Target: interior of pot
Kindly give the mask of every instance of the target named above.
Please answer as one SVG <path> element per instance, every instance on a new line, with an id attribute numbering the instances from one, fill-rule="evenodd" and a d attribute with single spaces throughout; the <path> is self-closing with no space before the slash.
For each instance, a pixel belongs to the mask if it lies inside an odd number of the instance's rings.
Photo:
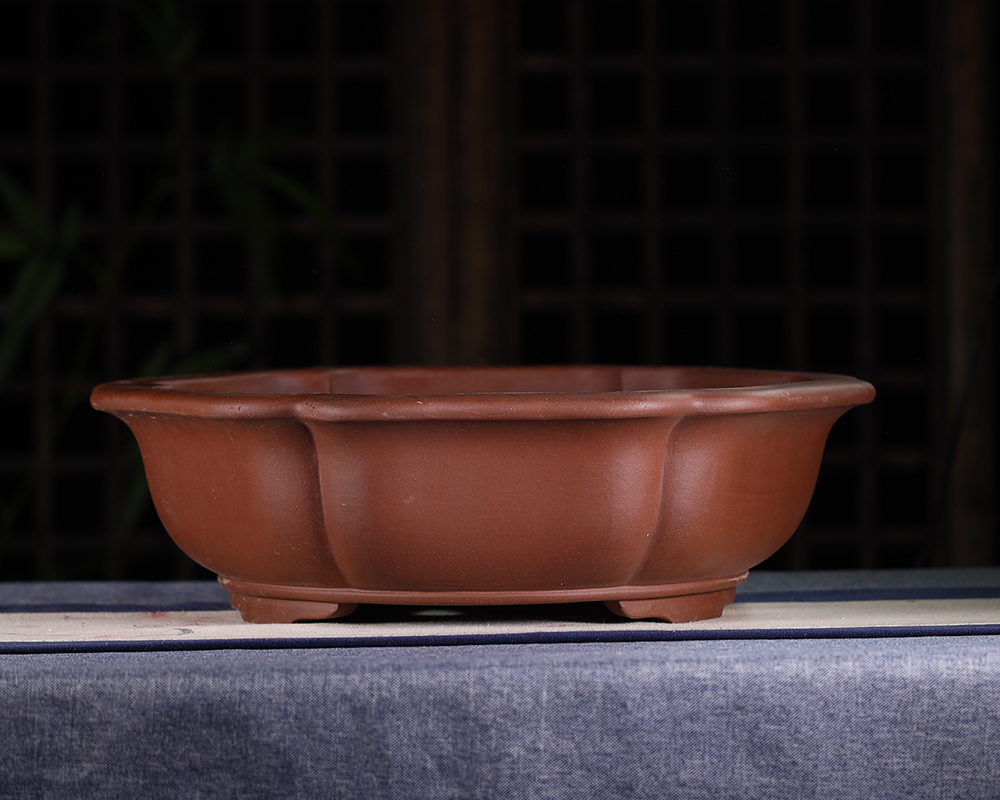
<path id="1" fill-rule="evenodd" d="M 550 366 L 546 367 L 486 367 L 482 368 L 412 367 L 287 370 L 162 380 L 156 383 L 160 386 L 191 391 L 273 395 L 288 394 L 422 395 L 517 393 L 566 393 L 571 394 L 703 388 L 739 388 L 805 381 L 811 377 L 796 373 L 700 367 Z"/>
<path id="2" fill-rule="evenodd" d="M 407 368 L 334 370 L 330 374 L 330 392 L 345 394 L 412 394 L 427 395 L 509 393 L 586 393 L 618 391 L 622 388 L 621 369 L 614 367 L 569 367 L 507 368 Z"/>

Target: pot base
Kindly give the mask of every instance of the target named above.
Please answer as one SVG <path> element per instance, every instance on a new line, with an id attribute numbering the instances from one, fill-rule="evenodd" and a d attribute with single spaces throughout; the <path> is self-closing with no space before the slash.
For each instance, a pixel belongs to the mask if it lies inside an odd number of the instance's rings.
<path id="1" fill-rule="evenodd" d="M 240 612 L 244 621 L 256 623 L 292 623 L 302 621 L 311 621 L 328 620 L 346 616 L 357 610 L 358 604 L 307 601 L 299 600 L 261 597 L 230 591 L 231 606 Z"/>
<path id="2" fill-rule="evenodd" d="M 735 587 L 717 591 L 671 597 L 633 600 L 605 600 L 604 605 L 616 615 L 632 619 L 656 619 L 674 623 L 689 622 L 720 617 L 725 607 L 735 599 Z"/>
<path id="3" fill-rule="evenodd" d="M 491 591 L 388 591 L 278 585 L 236 580 L 220 576 L 219 583 L 229 591 L 232 606 L 239 611 L 246 622 L 283 623 L 326 620 L 347 616 L 361 604 L 398 605 L 517 605 L 603 601 L 608 609 L 617 615 L 633 619 L 655 619 L 677 623 L 718 617 L 735 596 L 735 587 L 746 580 L 748 572 L 733 576 L 652 586 L 638 585 L 576 589 Z"/>

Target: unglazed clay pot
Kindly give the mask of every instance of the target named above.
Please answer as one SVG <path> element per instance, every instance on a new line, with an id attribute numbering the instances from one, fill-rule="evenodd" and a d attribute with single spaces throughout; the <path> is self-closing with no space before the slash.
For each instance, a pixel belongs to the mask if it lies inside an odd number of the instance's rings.
<path id="1" fill-rule="evenodd" d="M 829 429 L 844 412 L 875 397 L 871 384 L 845 376 L 710 368 L 560 366 L 556 367 L 307 369 L 126 381 L 97 386 L 91 403 L 125 421 L 138 438 L 153 499 L 167 531 L 189 556 L 215 573 L 246 621 L 280 622 L 345 616 L 362 603 L 421 605 L 527 604 L 602 600 L 618 615 L 680 622 L 719 616 L 750 568 L 774 553 L 796 530 L 811 498 Z"/>

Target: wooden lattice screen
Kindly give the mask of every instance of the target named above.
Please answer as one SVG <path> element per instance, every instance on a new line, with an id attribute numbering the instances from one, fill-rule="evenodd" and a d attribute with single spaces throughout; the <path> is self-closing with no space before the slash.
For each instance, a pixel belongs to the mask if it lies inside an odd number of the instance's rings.
<path id="1" fill-rule="evenodd" d="M 179 6 L 197 36 L 196 57 L 176 79 L 150 51 L 150 37 L 125 3 L 35 0 L 0 3 L 0 165 L 57 217 L 73 204 L 83 210 L 83 250 L 103 266 L 111 259 L 163 172 L 177 183 L 129 253 L 120 282 L 110 297 L 98 345 L 84 382 L 139 373 L 158 353 L 169 352 L 163 365 L 214 353 L 225 367 L 257 364 L 380 363 L 391 360 L 393 243 L 391 17 L 388 3 L 212 0 Z M 146 512 L 137 530 L 115 530 L 126 500 L 125 431 L 80 404 L 60 437 L 18 519 L 0 568 L 6 576 L 138 575 L 157 576 L 192 574 L 193 567 L 166 540 L 153 513 Z M 96 290 L 86 262 L 72 262 L 58 299 L 39 327 L 3 397 L 3 487 L 7 498 L 16 493 L 38 444 L 48 439 L 80 339 L 84 337 Z M 277 196 L 273 292 L 260 295 L 246 250 L 209 179 L 213 149 L 225 140 L 258 141 L 273 150 L 269 164 L 327 199 L 337 213 L 349 258 L 338 263 L 299 207 Z M 170 149 L 174 105 L 180 96 L 189 106 L 176 145 Z"/>
<path id="2" fill-rule="evenodd" d="M 818 568 L 897 566 L 913 562 L 930 527 L 947 419 L 972 320 L 955 299 L 955 152 L 974 153 L 975 121 L 955 134 L 966 87 L 973 102 L 980 87 L 954 66 L 948 37 L 965 11 L 986 6 L 934 0 L 197 0 L 177 6 L 199 33 L 194 60 L 176 77 L 150 54 L 145 30 L 122 4 L 98 0 L 3 0 L 0 20 L 0 165 L 57 217 L 74 202 L 84 210 L 83 252 L 102 264 L 112 255 L 162 168 L 175 91 L 188 99 L 191 111 L 169 157 L 176 188 L 144 230 L 110 299 L 87 381 L 134 375 L 168 344 L 174 360 L 228 349 L 233 366 L 414 362 L 527 362 L 706 363 L 848 372 L 871 380 L 881 393 L 875 406 L 851 414 L 835 428 L 812 507 L 801 531 L 770 565 Z M 122 425 L 77 408 L 26 501 L 0 560 L 2 576 L 158 577 L 200 574 L 170 544 L 150 510 L 131 528 L 116 524 L 128 502 L 128 453 Z M 11 497 L 46 439 L 94 303 L 94 285 L 81 264 L 37 328 L 1 400 L 0 490 Z M 270 166 L 326 198 L 343 232 L 343 248 L 323 237 L 299 205 L 277 197 L 274 291 L 261 291 L 260 274 L 207 177 L 219 144 L 267 133 Z M 993 444 L 959 474 L 988 475 Z M 989 558 L 992 527 L 984 515 L 977 559 Z M 974 313 L 979 290 L 974 280 L 959 292 Z"/>
<path id="3" fill-rule="evenodd" d="M 834 434 L 807 526 L 780 557 L 795 566 L 888 566 L 908 563 L 928 515 L 931 420 L 940 409 L 931 376 L 941 370 L 939 307 L 934 302 L 934 263 L 940 260 L 937 104 L 933 7 L 928 3 L 631 2 L 553 3 L 522 2 L 517 63 L 519 196 L 516 222 L 520 263 L 520 354 L 525 360 L 629 361 L 639 363 L 713 363 L 844 372 L 869 378 L 881 391 L 878 405 L 845 418 Z"/>

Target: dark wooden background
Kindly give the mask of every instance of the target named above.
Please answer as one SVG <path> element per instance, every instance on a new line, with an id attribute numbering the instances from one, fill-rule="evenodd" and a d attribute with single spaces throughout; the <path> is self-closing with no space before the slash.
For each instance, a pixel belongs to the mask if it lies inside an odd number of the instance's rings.
<path id="1" fill-rule="evenodd" d="M 167 344 L 175 364 L 241 342 L 233 367 L 379 363 L 705 363 L 845 372 L 873 381 L 880 398 L 837 424 L 804 528 L 768 566 L 811 568 L 907 567 L 933 538 L 933 564 L 995 563 L 993 348 L 988 340 L 954 467 L 954 489 L 940 520 L 935 511 L 947 447 L 947 422 L 955 407 L 990 279 L 992 187 L 990 4 L 985 0 L 204 0 L 178 4 L 182 22 L 199 32 L 194 59 L 175 75 L 149 52 L 146 32 L 124 5 L 103 0 L 1 0 L 0 5 L 0 165 L 56 217 L 75 204 L 84 214 L 83 246 L 92 261 L 111 258 L 161 166 L 175 92 L 186 97 L 191 111 L 169 156 L 174 191 L 141 235 L 108 302 L 87 382 L 134 376 Z M 0 553 L 3 578 L 161 578 L 204 574 L 174 549 L 149 508 L 132 525 L 119 525 L 128 495 L 128 434 L 120 423 L 80 405 L 60 433 Z M 97 295 L 85 269 L 72 269 L 0 397 L 0 490 L 10 499 L 47 439 Z M 272 293 L 255 290 L 255 261 L 203 179 L 220 137 L 239 140 L 273 132 L 267 163 L 327 200 L 343 231 L 343 248 L 334 248 L 296 204 L 275 197 L 276 253 Z M 0 311 L 8 316 L 13 267 L 2 264 Z"/>

